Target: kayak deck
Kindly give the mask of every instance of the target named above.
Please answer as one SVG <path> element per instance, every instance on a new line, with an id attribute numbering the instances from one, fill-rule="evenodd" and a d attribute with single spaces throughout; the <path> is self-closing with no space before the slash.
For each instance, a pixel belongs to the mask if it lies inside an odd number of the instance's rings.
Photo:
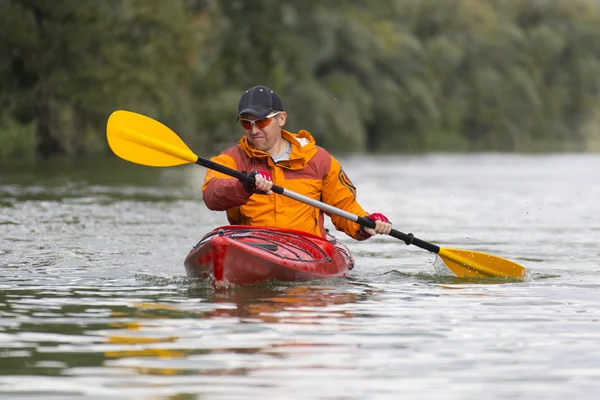
<path id="1" fill-rule="evenodd" d="M 272 281 L 293 282 L 310 281 L 331 278 L 345 277 L 354 264 L 353 256 L 349 250 L 332 236 L 325 238 L 307 233 L 289 229 L 231 225 L 219 227 L 205 235 L 186 257 L 184 264 L 188 276 L 211 279 L 216 287 L 239 286 L 257 284 Z"/>

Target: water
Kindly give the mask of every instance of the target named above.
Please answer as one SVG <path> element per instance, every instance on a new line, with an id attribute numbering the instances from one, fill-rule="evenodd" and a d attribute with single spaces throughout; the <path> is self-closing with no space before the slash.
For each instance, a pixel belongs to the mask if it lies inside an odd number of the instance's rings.
<path id="1" fill-rule="evenodd" d="M 0 166 L 0 398 L 131 399 L 225 399 L 233 398 L 362 399 L 418 398 L 429 399 L 596 399 L 600 394 L 600 248 L 599 155 L 434 155 L 384 158 L 356 157 L 341 160 L 359 191 L 359 200 L 368 211 L 385 213 L 399 229 L 444 247 L 478 250 L 514 260 L 530 270 L 527 281 L 471 282 L 450 276 L 432 254 L 386 236 L 359 243 L 338 234 L 354 253 L 358 263 L 349 279 L 310 284 L 262 286 L 216 291 L 184 276 L 183 257 L 206 231 L 225 223 L 224 214 L 209 212 L 199 200 L 204 169 L 195 165 L 160 170 L 115 160 Z"/>

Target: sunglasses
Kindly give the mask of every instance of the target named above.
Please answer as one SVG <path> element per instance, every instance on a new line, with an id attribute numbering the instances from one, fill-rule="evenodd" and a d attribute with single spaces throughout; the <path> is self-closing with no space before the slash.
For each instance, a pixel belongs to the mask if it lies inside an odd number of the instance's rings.
<path id="1" fill-rule="evenodd" d="M 274 117 L 281 113 L 281 111 L 277 111 L 268 115 L 264 118 L 252 120 L 243 118 L 240 118 L 239 121 L 241 125 L 244 129 L 251 130 L 255 126 L 260 129 L 262 129 L 269 125 Z"/>

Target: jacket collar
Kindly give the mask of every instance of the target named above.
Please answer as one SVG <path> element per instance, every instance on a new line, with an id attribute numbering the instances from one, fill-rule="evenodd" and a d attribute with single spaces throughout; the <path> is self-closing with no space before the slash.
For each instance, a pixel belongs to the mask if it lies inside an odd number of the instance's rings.
<path id="1" fill-rule="evenodd" d="M 294 134 L 282 129 L 282 137 L 292 144 L 291 151 L 289 160 L 281 161 L 277 165 L 287 169 L 295 170 L 304 168 L 317 152 L 315 140 L 309 132 L 305 130 L 301 130 L 296 134 Z M 247 138 L 244 136 L 239 140 L 238 145 L 245 153 L 248 157 L 258 159 L 266 159 L 270 166 L 274 166 L 273 161 L 268 153 L 254 148 L 248 143 Z"/>

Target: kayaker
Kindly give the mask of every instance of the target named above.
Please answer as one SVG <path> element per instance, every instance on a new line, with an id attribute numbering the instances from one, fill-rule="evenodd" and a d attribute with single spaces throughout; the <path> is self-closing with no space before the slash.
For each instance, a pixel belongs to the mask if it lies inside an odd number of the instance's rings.
<path id="1" fill-rule="evenodd" d="M 356 223 L 335 215 L 329 215 L 335 227 L 357 240 L 364 240 L 376 234 L 389 234 L 393 226 L 382 213 L 367 213 L 356 200 L 356 189 L 337 160 L 324 149 L 316 145 L 315 140 L 308 131 L 302 130 L 294 134 L 283 129 L 287 116 L 282 100 L 276 92 L 266 86 L 254 86 L 243 93 L 239 101 L 237 118 L 244 131 L 244 135 L 235 146 L 229 148 L 210 160 L 237 170 L 249 172 L 244 182 L 210 169 L 207 171 L 202 191 L 204 203 L 210 210 L 226 211 L 229 223 L 233 225 L 248 225 L 290 228 L 311 233 L 325 237 L 324 216 L 321 210 L 284 196 L 274 195 L 271 189 L 274 183 L 285 188 L 331 205 L 356 215 L 365 216 L 376 223 L 375 229 L 362 228 Z"/>

